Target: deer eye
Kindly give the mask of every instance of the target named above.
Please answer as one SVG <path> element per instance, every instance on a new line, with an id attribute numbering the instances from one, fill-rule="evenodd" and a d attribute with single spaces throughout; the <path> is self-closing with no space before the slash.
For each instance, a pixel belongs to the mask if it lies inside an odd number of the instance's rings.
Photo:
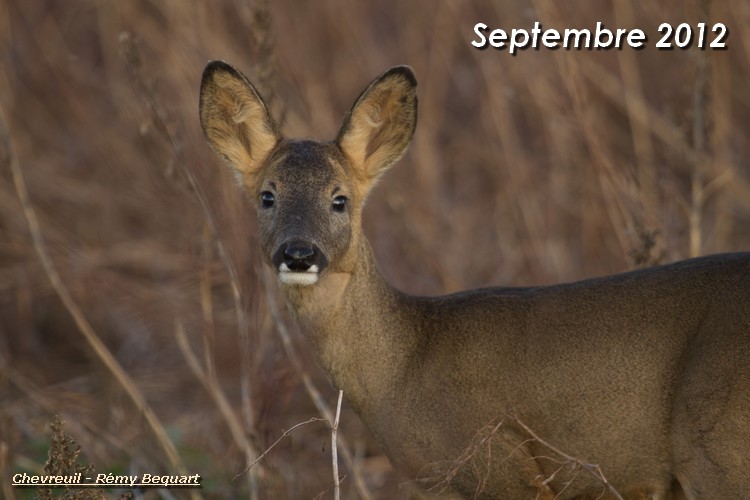
<path id="1" fill-rule="evenodd" d="M 274 205 L 275 199 L 275 198 L 274 194 L 269 191 L 263 191 L 260 196 L 261 200 L 261 204 L 263 208 L 270 208 Z"/>
<path id="2" fill-rule="evenodd" d="M 332 209 L 336 212 L 340 213 L 344 211 L 346 207 L 347 197 L 343 196 L 344 195 L 339 195 L 334 198 L 332 204 Z"/>

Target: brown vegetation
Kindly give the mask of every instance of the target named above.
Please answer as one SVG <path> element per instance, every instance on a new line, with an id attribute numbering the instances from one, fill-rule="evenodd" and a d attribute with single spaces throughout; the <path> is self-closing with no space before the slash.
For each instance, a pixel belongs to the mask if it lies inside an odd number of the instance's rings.
<path id="1" fill-rule="evenodd" d="M 200 75 L 208 59 L 226 59 L 252 77 L 290 136 L 334 137 L 343 114 L 364 84 L 393 64 L 411 64 L 419 79 L 420 114 L 413 147 L 376 189 L 365 212 L 365 228 L 386 277 L 404 291 L 433 294 L 493 284 L 524 285 L 571 280 L 701 254 L 750 248 L 750 35 L 750 5 L 728 0 L 671 0 L 658 4 L 619 0 L 605 4 L 560 6 L 552 0 L 487 1 L 319 2 L 230 0 L 215 2 L 0 0 L 0 101 L 6 126 L 0 156 L 0 497 L 24 497 L 28 492 L 6 486 L 13 471 L 43 471 L 51 437 L 48 423 L 59 413 L 95 470 L 202 474 L 205 497 L 243 496 L 255 491 L 263 498 L 305 498 L 331 495 L 330 427 L 316 420 L 287 436 L 248 475 L 232 478 L 288 428 L 315 417 L 331 418 L 337 395 L 312 362 L 260 265 L 254 212 L 204 142 L 196 113 Z M 597 20 L 609 26 L 639 27 L 649 34 L 649 47 L 641 51 L 527 51 L 517 55 L 470 47 L 475 22 L 506 28 L 530 28 L 535 19 L 550 27 L 593 27 Z M 344 399 L 340 428 L 342 496 L 390 498 L 403 488 Z M 655 50 L 658 23 L 725 22 L 729 28 L 728 51 Z M 29 190 L 26 211 L 11 163 Z M 29 214 L 39 219 L 37 234 L 30 233 Z"/>

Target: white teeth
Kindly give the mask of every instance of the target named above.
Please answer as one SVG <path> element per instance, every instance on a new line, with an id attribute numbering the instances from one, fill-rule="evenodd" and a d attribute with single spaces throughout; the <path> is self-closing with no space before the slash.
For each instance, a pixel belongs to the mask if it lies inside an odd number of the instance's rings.
<path id="1" fill-rule="evenodd" d="M 314 285 L 318 281 L 319 275 L 319 269 L 317 265 L 311 266 L 307 271 L 293 271 L 283 262 L 279 267 L 278 277 L 281 283 L 289 285 L 304 286 Z"/>

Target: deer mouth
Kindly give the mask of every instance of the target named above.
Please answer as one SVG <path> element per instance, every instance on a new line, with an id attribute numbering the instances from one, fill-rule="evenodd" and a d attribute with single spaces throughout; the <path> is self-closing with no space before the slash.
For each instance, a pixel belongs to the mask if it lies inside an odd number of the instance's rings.
<path id="1" fill-rule="evenodd" d="M 315 244 L 303 241 L 297 240 L 281 245 L 276 252 L 272 260 L 277 272 L 279 281 L 283 284 L 294 286 L 309 286 L 315 284 L 318 280 L 322 271 L 326 266 L 327 260 L 324 254 Z"/>
<path id="2" fill-rule="evenodd" d="M 305 270 L 293 270 L 284 262 L 282 262 L 278 269 L 278 277 L 281 283 L 288 285 L 299 286 L 309 286 L 314 284 L 318 281 L 320 271 L 319 266 L 314 264 Z"/>

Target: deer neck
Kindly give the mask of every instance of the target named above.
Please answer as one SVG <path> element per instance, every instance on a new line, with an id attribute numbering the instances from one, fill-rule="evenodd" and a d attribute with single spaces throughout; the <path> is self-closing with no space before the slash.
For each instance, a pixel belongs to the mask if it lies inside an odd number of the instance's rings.
<path id="1" fill-rule="evenodd" d="M 330 272 L 313 287 L 287 288 L 286 294 L 291 308 L 311 343 L 318 362 L 324 370 L 335 387 L 343 390 L 350 404 L 361 413 L 366 412 L 368 406 L 376 405 L 391 396 L 388 391 L 394 387 L 393 380 L 399 378 L 414 345 L 414 328 L 408 327 L 408 297 L 391 287 L 379 273 L 369 244 L 363 237 L 359 244 L 357 260 L 352 272 Z"/>

